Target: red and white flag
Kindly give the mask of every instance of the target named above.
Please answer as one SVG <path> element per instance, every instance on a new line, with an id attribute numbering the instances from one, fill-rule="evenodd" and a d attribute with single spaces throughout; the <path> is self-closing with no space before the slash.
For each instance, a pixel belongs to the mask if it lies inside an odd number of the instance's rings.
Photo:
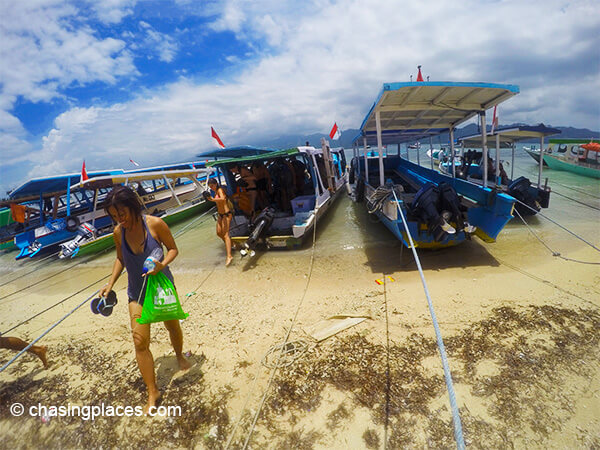
<path id="1" fill-rule="evenodd" d="M 133 160 L 131 159 L 130 158 L 130 162 L 136 166 L 137 167 L 139 167 L 139 164 Z"/>
<path id="2" fill-rule="evenodd" d="M 419 65 L 418 68 L 417 82 L 424 82 L 424 80 L 421 71 L 421 65 Z"/>
<path id="3" fill-rule="evenodd" d="M 212 137 L 215 141 L 218 146 L 223 149 L 225 148 L 225 146 L 220 138 L 212 126 L 211 127 L 211 133 Z"/>
<path id="4" fill-rule="evenodd" d="M 85 163 L 85 159 L 83 162 L 81 174 L 80 183 L 84 181 L 88 180 L 89 177 L 88 176 L 86 170 Z"/>
<path id="5" fill-rule="evenodd" d="M 333 139 L 335 135 L 338 130 L 337 122 L 336 124 L 335 122 L 329 134 L 330 139 Z"/>
<path id="6" fill-rule="evenodd" d="M 493 117 L 491 129 L 491 134 L 494 134 L 494 132 L 498 127 L 498 118 L 496 112 L 497 114 L 497 106 L 498 105 L 494 106 Z"/>

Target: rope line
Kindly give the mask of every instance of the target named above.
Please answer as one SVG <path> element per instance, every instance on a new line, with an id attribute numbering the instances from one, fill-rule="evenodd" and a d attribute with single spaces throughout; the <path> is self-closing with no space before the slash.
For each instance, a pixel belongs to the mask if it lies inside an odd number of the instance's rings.
<path id="1" fill-rule="evenodd" d="M 24 348 L 1 368 L 0 369 L 0 373 L 4 371 L 8 367 L 17 359 L 35 344 L 56 327 L 72 314 L 78 309 L 90 300 L 95 295 L 101 290 L 98 289 L 90 296 L 82 302 L 62 318 L 54 324 L 41 335 Z"/>
<path id="2" fill-rule="evenodd" d="M 600 211 L 600 208 L 581 201 L 577 200 L 573 198 L 560 193 L 556 191 L 551 191 L 556 195 L 558 195 L 572 201 L 592 209 Z"/>
<path id="3" fill-rule="evenodd" d="M 562 184 L 554 180 L 553 179 L 552 184 L 556 184 L 566 188 L 589 196 L 593 198 L 600 199 L 600 196 L 597 196 L 588 192 Z M 556 191 L 551 191 L 554 192 Z"/>
<path id="4" fill-rule="evenodd" d="M 594 245 L 568 229 L 552 219 L 540 212 L 529 206 L 517 199 L 515 201 L 526 207 L 535 213 L 548 220 L 567 232 L 596 250 L 596 251 L 600 252 L 600 248 L 599 248 Z"/>
<path id="5" fill-rule="evenodd" d="M 27 268 L 31 269 L 33 267 L 37 267 L 42 262 L 46 260 L 59 254 L 61 252 L 57 251 L 45 257 L 35 261 L 33 264 L 25 264 L 18 268 L 12 272 L 13 274 L 23 269 Z M 37 270 L 38 269 L 34 269 L 10 280 L 3 282 L 0 286 L 1 287 L 25 276 Z"/>
<path id="6" fill-rule="evenodd" d="M 32 346 L 47 334 L 70 315 L 72 314 L 102 289 L 98 289 L 92 296 L 88 298 L 56 323 L 19 353 L 0 369 L 0 373 L 15 361 Z M 110 274 L 95 281 L 86 287 L 65 298 L 43 311 L 10 328 L 8 331 L 11 331 L 36 317 L 37 317 L 81 292 L 93 285 L 111 276 Z M 111 249 L 105 249 L 105 250 L 95 255 L 76 264 L 77 265 L 90 260 Z M 188 225 L 181 230 L 178 231 L 174 236 L 179 236 L 189 228 Z M 209 212 L 209 210 L 202 215 L 194 220 L 190 225 L 198 220 Z M 208 279 L 208 276 L 202 283 Z M 122 273 L 126 272 L 125 268 Z M 213 270 L 209 276 L 215 271 Z"/>
<path id="7" fill-rule="evenodd" d="M 561 255 L 561 253 L 554 250 L 545 243 L 533 230 L 530 226 L 516 209 L 514 211 L 520 219 L 525 225 L 528 229 L 531 234 L 543 245 L 552 253 L 552 256 L 558 257 L 564 260 L 585 264 L 600 265 L 600 262 L 590 262 L 577 260 L 570 258 L 565 257 Z"/>
<path id="8" fill-rule="evenodd" d="M 289 341 L 289 337 L 296 321 L 300 309 L 305 299 L 311 279 L 314 265 L 315 246 L 316 242 L 317 210 L 315 210 L 315 221 L 313 231 L 311 254 L 307 279 L 303 294 L 297 306 L 296 310 L 286 334 L 284 341 L 281 345 L 281 349 L 273 366 L 264 392 L 243 445 L 242 449 L 246 449 L 252 435 L 261 412 L 272 382 L 277 371 L 280 366 L 280 361 L 287 348 Z M 245 410 L 257 381 L 260 370 L 260 365 L 259 365 L 253 381 L 252 387 L 247 396 L 243 407 L 242 412 Z M 236 431 L 242 420 L 243 416 L 240 413 L 240 418 L 234 427 L 228 439 L 225 449 L 229 449 Z"/>
<path id="9" fill-rule="evenodd" d="M 427 300 L 430 313 L 435 331 L 437 343 L 441 358 L 443 367 L 445 380 L 449 396 L 454 428 L 454 435 L 457 447 L 461 450 L 465 449 L 460 416 L 458 408 L 450 370 L 446 352 L 441 333 L 428 288 L 417 252 L 409 229 L 398 199 L 394 190 L 392 188 L 392 192 L 396 201 L 397 208 L 400 213 L 405 230 L 409 238 L 411 248 L 420 276 L 424 289 Z"/>
<path id="10" fill-rule="evenodd" d="M 385 273 L 383 277 L 385 311 L 386 329 L 386 390 L 385 399 L 386 403 L 385 408 L 384 440 L 384 450 L 388 449 L 388 436 L 389 420 L 390 400 L 391 382 L 390 359 L 390 345 L 389 324 L 389 320 L 387 296 L 387 287 Z"/>

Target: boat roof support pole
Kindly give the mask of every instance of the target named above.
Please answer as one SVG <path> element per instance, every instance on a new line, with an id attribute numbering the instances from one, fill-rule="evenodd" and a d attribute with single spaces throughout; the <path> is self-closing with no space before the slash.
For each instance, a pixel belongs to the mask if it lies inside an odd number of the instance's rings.
<path id="1" fill-rule="evenodd" d="M 455 161 L 455 156 L 454 135 L 454 126 L 450 126 L 449 131 L 450 142 L 451 152 L 451 159 L 450 159 L 452 167 L 452 177 L 455 178 L 456 176 L 456 170 L 454 159 Z"/>
<path id="2" fill-rule="evenodd" d="M 430 135 L 429 139 L 430 155 L 431 156 L 430 159 L 431 170 L 434 170 L 433 151 L 432 141 L 432 137 Z M 440 148 L 440 152 L 441 154 L 441 150 Z"/>
<path id="3" fill-rule="evenodd" d="M 410 161 L 409 147 L 408 143 L 406 147 L 406 153 L 407 159 L 410 163 Z"/>
<path id="4" fill-rule="evenodd" d="M 95 224 L 96 216 L 97 203 L 99 195 L 98 194 L 98 189 L 96 189 L 94 193 L 94 201 L 92 219 L 92 228 Z"/>
<path id="5" fill-rule="evenodd" d="M 365 135 L 363 138 L 363 147 L 365 163 L 365 183 L 369 185 L 369 179 L 368 158 L 367 143 L 367 139 Z"/>
<path id="6" fill-rule="evenodd" d="M 496 154 L 495 169 L 495 176 L 496 184 L 498 187 L 501 183 L 501 179 L 499 169 L 500 159 L 500 137 L 498 133 L 496 133 L 495 138 L 495 145 L 496 149 L 495 156 Z"/>
<path id="7" fill-rule="evenodd" d="M 417 165 L 420 165 L 420 149 L 421 147 L 419 142 L 417 145 L 416 151 L 417 157 Z"/>
<path id="8" fill-rule="evenodd" d="M 401 154 L 401 145 L 398 141 L 397 146 L 397 156 L 399 156 L 400 158 Z"/>
<path id="9" fill-rule="evenodd" d="M 482 150 L 483 152 L 480 167 L 483 166 L 483 187 L 486 188 L 487 186 L 488 172 L 487 168 L 488 168 L 487 160 L 488 160 L 487 135 L 485 110 L 480 112 L 480 118 L 482 141 Z"/>
<path id="10" fill-rule="evenodd" d="M 538 184 L 538 189 L 541 189 L 541 184 L 543 168 L 544 147 L 544 136 L 542 133 L 540 136 L 540 154 L 539 163 Z"/>
<path id="11" fill-rule="evenodd" d="M 379 185 L 384 187 L 384 175 L 383 152 L 383 147 L 382 143 L 381 128 L 380 111 L 378 108 L 376 111 L 376 121 L 377 143 L 378 148 L 379 170 Z"/>
<path id="12" fill-rule="evenodd" d="M 169 182 L 166 176 L 163 176 L 163 178 L 166 184 L 169 188 L 173 197 L 181 207 L 182 204 L 181 201 L 179 199 L 176 195 L 173 188 Z"/>
<path id="13" fill-rule="evenodd" d="M 70 212 L 71 194 L 71 178 L 69 175 L 67 183 L 67 212 L 66 210 L 67 217 L 70 216 Z"/>
<path id="14" fill-rule="evenodd" d="M 515 144 L 513 141 L 512 146 L 511 165 L 511 175 L 510 180 L 512 181 L 514 178 L 514 164 L 515 148 Z"/>

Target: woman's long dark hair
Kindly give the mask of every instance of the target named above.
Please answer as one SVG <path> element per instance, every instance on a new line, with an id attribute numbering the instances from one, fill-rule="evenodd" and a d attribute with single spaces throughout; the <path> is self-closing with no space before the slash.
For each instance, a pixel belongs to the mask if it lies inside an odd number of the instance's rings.
<path id="1" fill-rule="evenodd" d="M 108 209 L 111 207 L 127 207 L 135 217 L 141 217 L 142 205 L 137 195 L 129 186 L 114 186 L 112 190 L 107 196 L 104 203 L 104 208 L 107 214 L 110 216 Z"/>

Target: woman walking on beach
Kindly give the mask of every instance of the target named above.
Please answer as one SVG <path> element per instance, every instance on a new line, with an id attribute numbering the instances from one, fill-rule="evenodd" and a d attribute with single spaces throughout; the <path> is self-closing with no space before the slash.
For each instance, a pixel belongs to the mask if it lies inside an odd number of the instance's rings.
<path id="1" fill-rule="evenodd" d="M 128 187 L 115 187 L 106 198 L 105 210 L 117 224 L 113 234 L 117 255 L 109 282 L 100 291 L 100 296 L 106 296 L 112 289 L 125 267 L 127 269 L 128 285 L 129 311 L 137 363 L 148 392 L 148 400 L 145 410 L 146 414 L 150 407 L 155 406 L 160 394 L 156 382 L 153 357 L 149 349 L 150 339 L 150 324 L 140 324 L 135 320 L 140 318 L 145 294 L 143 272 L 144 261 L 157 248 L 166 247 L 167 252 L 162 261 L 156 262 L 155 268 L 147 274 L 152 275 L 162 271 L 173 283 L 173 277 L 168 267 L 178 254 L 178 250 L 170 230 L 164 221 L 158 217 L 141 215 L 142 207 L 137 195 Z M 163 323 L 167 329 L 181 370 L 189 369 L 190 365 L 182 354 L 183 340 L 182 331 L 178 320 L 170 320 Z"/>
<path id="2" fill-rule="evenodd" d="M 208 183 L 209 187 L 216 194 L 213 196 L 207 195 L 206 199 L 216 203 L 218 218 L 217 217 L 216 234 L 225 242 L 227 257 L 225 266 L 229 266 L 233 259 L 231 252 L 232 243 L 229 232 L 231 223 L 233 216 L 233 209 L 231 204 L 223 187 L 219 185 L 216 179 L 211 178 Z"/>

